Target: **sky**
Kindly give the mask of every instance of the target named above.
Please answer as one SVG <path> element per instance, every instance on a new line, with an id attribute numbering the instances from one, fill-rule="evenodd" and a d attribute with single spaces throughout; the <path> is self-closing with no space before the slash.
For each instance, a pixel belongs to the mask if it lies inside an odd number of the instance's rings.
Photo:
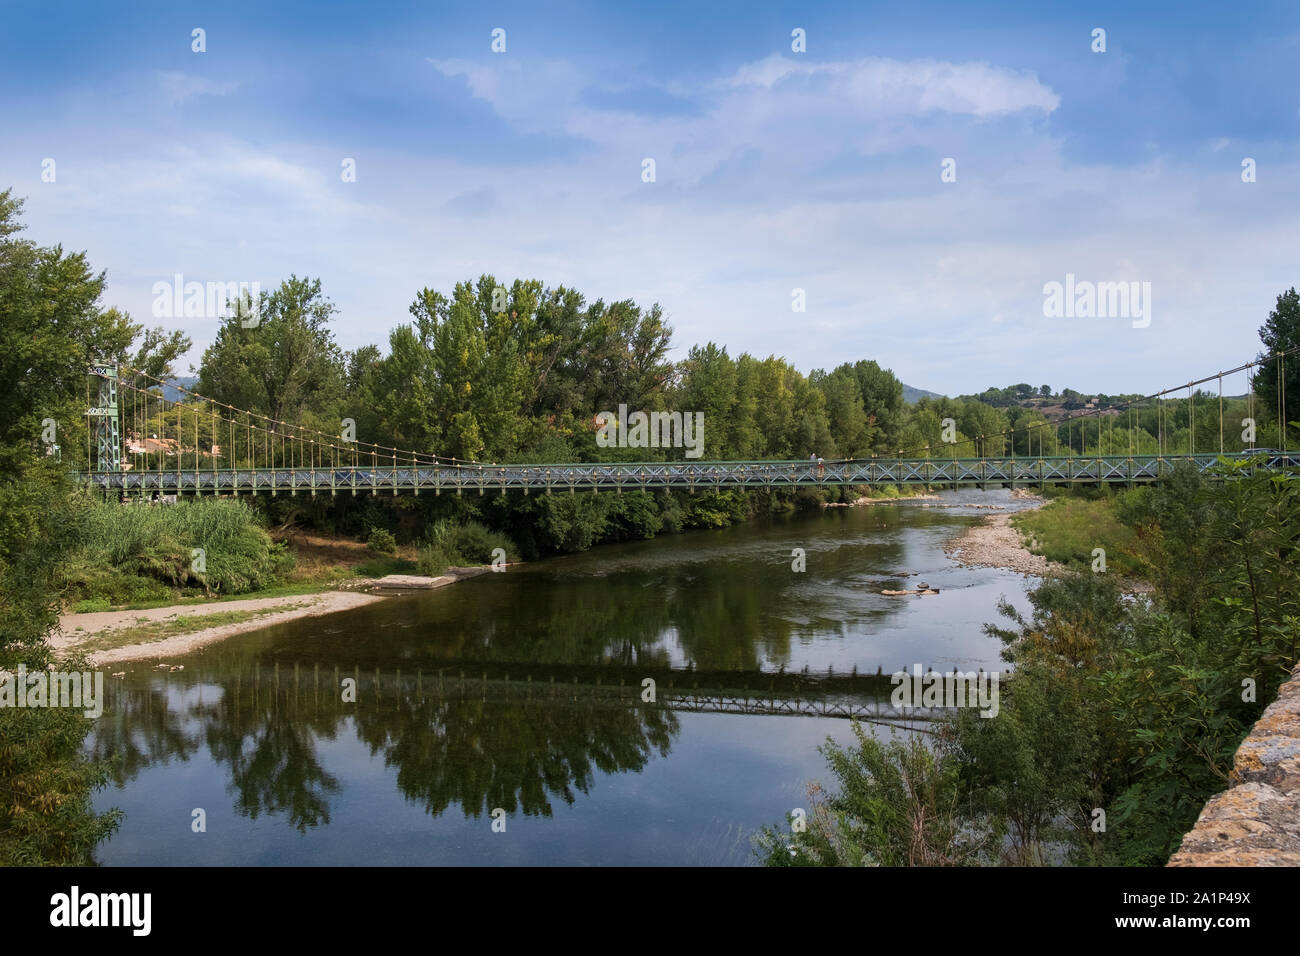
<path id="1" fill-rule="evenodd" d="M 1300 282 L 1300 3 L 1140 3 L 534 3 L 16 3 L 0 2 L 0 184 L 25 197 L 26 238 L 85 252 L 109 280 L 103 304 L 127 310 L 138 323 L 184 329 L 196 345 L 180 368 L 195 366 L 221 321 L 217 315 L 157 317 L 157 282 L 257 282 L 267 291 L 292 274 L 318 277 L 338 309 L 333 328 L 342 348 L 385 344 L 421 288 L 443 291 L 485 273 L 578 288 L 587 298 L 661 304 L 674 330 L 675 357 L 712 340 L 735 354 L 782 355 L 804 371 L 872 358 L 911 385 L 954 395 L 1020 382 L 1108 393 L 1151 391 L 1238 366 L 1259 351 L 1257 331 L 1280 293 Z M 1046 315 L 1047 286 L 1122 281 L 1151 291 L 1145 322 L 1126 313 Z"/>

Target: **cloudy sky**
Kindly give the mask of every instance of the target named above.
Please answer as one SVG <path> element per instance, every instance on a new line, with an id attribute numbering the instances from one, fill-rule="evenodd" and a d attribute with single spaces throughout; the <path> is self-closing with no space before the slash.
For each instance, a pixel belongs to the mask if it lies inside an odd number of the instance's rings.
<path id="1" fill-rule="evenodd" d="M 1300 5 L 1277 3 L 800 3 L 406 4 L 260 3 L 0 4 L 0 183 L 27 197 L 28 238 L 84 251 L 110 278 L 106 300 L 145 322 L 184 328 L 201 352 L 218 320 L 152 317 L 157 281 L 259 281 L 265 289 L 291 274 L 318 276 L 340 310 L 335 329 L 343 347 L 385 342 L 421 286 L 442 289 L 482 273 L 574 286 L 588 296 L 662 304 L 680 350 L 712 339 L 735 353 L 782 354 L 804 371 L 872 357 L 913 385 L 953 394 L 1024 381 L 1110 392 L 1156 389 L 1237 365 L 1257 352 L 1257 331 L 1278 293 L 1300 281 Z M 1044 317 L 1044 284 L 1078 280 L 1150 282 L 1152 322 L 1142 329 L 1125 317 Z M 804 289 L 806 312 L 792 311 L 793 289 Z M 796 27 L 806 33 L 806 53 L 791 50 Z M 1254 159 L 1256 182 L 1242 182 L 1245 158 Z M 1105 29 L 1105 52 L 1093 52 L 1095 28 Z M 203 29 L 206 52 L 192 51 L 194 29 Z M 955 183 L 940 177 L 947 158 L 955 161 Z M 495 29 L 504 30 L 505 52 L 492 52 Z M 654 159 L 654 182 L 643 182 L 644 160 Z M 355 160 L 355 183 L 341 175 L 346 159 Z"/>

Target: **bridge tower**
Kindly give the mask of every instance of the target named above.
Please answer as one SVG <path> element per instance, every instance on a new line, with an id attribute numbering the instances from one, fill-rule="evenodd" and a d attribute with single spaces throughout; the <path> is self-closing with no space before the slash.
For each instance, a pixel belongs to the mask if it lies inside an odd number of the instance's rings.
<path id="1" fill-rule="evenodd" d="M 116 365 L 91 365 L 88 371 L 98 382 L 98 395 L 96 404 L 87 410 L 91 435 L 92 459 L 90 463 L 92 470 L 103 472 L 120 472 L 122 464 L 122 450 L 119 421 L 118 392 L 118 370 Z"/>

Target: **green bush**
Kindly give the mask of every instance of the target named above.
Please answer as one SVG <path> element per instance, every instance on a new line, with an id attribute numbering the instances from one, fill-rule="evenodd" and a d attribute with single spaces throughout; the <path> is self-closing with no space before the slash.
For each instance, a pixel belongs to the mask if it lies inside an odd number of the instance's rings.
<path id="1" fill-rule="evenodd" d="M 664 521 L 655 498 L 652 494 L 642 491 L 613 496 L 613 506 L 609 516 L 609 524 L 613 540 L 638 539 L 649 539 L 655 537 L 663 527 Z"/>
<path id="2" fill-rule="evenodd" d="M 371 531 L 367 540 L 368 547 L 371 552 L 378 555 L 390 555 L 396 553 L 397 543 L 392 533 L 383 528 L 375 527 Z"/>
<path id="3" fill-rule="evenodd" d="M 462 559 L 474 564 L 485 564 L 493 561 L 493 550 L 500 549 L 508 555 L 513 549 L 511 542 L 503 535 L 490 530 L 478 522 L 469 522 L 460 527 L 457 539 L 456 550 Z"/>
<path id="4" fill-rule="evenodd" d="M 97 598 L 78 601 L 73 608 L 74 613 L 87 613 L 109 611 L 112 607 L 109 601 L 101 597 Z"/>
<path id="5" fill-rule="evenodd" d="M 73 599 L 102 599 L 117 604 L 165 599 L 173 588 L 200 588 L 204 591 L 234 594 L 265 588 L 292 566 L 292 556 L 286 546 L 274 544 L 247 502 L 229 499 L 202 499 L 162 505 L 85 502 L 87 532 L 84 545 L 63 573 L 61 585 Z"/>
<path id="6" fill-rule="evenodd" d="M 528 506 L 533 510 L 534 533 L 541 551 L 568 553 L 584 551 L 605 539 L 609 531 L 609 517 L 614 504 L 612 495 L 548 495 L 535 497 Z"/>
<path id="7" fill-rule="evenodd" d="M 700 492 L 686 503 L 686 527 L 695 528 L 720 528 L 739 523 L 749 518 L 749 499 L 743 491 L 737 490 Z"/>
<path id="8" fill-rule="evenodd" d="M 427 544 L 419 552 L 418 567 L 420 575 L 435 576 L 442 574 L 449 565 L 446 555 L 438 544 Z"/>
<path id="9" fill-rule="evenodd" d="M 799 487 L 794 489 L 791 504 L 793 510 L 799 512 L 815 512 L 820 510 L 826 499 L 823 489 L 812 487 Z M 843 493 L 840 488 L 831 493 L 837 495 L 845 502 L 851 502 L 855 496 Z"/>
<path id="10" fill-rule="evenodd" d="M 164 602 L 173 597 L 174 591 L 167 583 L 135 573 L 102 564 L 98 558 L 82 553 L 60 572 L 60 585 L 71 600 L 101 600 L 111 605 L 117 605 Z"/>
<path id="11" fill-rule="evenodd" d="M 430 556 L 431 566 L 438 560 L 442 560 L 445 566 L 484 564 L 491 563 L 494 549 L 502 549 L 510 560 L 518 559 L 518 551 L 506 535 L 492 531 L 477 521 L 458 523 L 444 519 L 437 522 L 429 529 L 426 549 L 435 552 Z"/>
<path id="12" fill-rule="evenodd" d="M 854 720 L 851 726 L 858 746 L 841 747 L 829 738 L 821 749 L 839 783 L 838 792 L 828 795 L 816 783 L 808 788 L 809 806 L 803 829 L 767 827 L 755 839 L 755 850 L 768 866 L 923 866 L 966 865 L 980 862 L 986 851 L 984 837 L 962 818 L 963 790 L 957 766 L 943 751 L 929 746 L 917 733 L 880 742 Z"/>

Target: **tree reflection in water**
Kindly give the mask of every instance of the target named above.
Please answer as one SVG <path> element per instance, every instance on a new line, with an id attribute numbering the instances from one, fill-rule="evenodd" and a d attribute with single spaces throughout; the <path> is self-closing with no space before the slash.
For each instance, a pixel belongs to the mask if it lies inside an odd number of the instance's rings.
<path id="1" fill-rule="evenodd" d="M 360 674 L 356 703 L 344 702 L 335 671 L 285 672 L 254 664 L 232 675 L 226 667 L 187 674 L 185 680 L 158 676 L 110 687 L 107 719 L 97 722 L 89 745 L 95 754 L 116 759 L 116 782 L 121 786 L 155 763 L 189 759 L 205 748 L 215 761 L 227 766 L 237 812 L 248 817 L 281 814 L 300 832 L 330 823 L 329 798 L 341 790 L 339 779 L 322 765 L 318 742 L 354 737 L 396 771 L 400 793 L 436 817 L 456 803 L 467 817 L 478 817 L 498 807 L 528 815 L 551 816 L 553 799 L 569 804 L 591 787 L 597 774 L 642 770 L 656 752 L 665 758 L 679 729 L 676 714 L 637 699 L 590 698 L 538 682 L 534 692 L 516 679 L 517 693 L 500 693 L 495 682 L 463 685 L 420 675 Z"/>

